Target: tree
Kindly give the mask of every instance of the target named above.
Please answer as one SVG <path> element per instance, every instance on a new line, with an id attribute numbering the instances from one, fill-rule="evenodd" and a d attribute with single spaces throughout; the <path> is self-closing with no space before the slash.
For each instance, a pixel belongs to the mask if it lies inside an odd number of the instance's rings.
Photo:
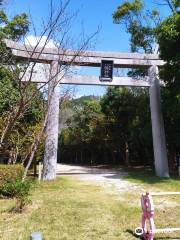
<path id="1" fill-rule="evenodd" d="M 169 84 L 173 84 L 173 85 L 177 84 L 177 90 L 180 89 L 180 74 L 179 70 L 180 66 L 180 14 L 179 12 L 174 10 L 173 14 L 160 23 L 155 30 L 156 35 L 159 46 L 159 49 L 161 58 L 165 60 L 166 62 L 161 71 L 161 75 L 168 85 Z"/>
<path id="2" fill-rule="evenodd" d="M 142 50 L 148 53 L 153 51 L 154 44 L 158 43 L 157 42 L 157 37 L 161 42 L 160 46 L 164 42 L 164 47 L 167 46 L 164 41 L 163 40 L 164 35 L 167 42 L 168 35 L 171 35 L 171 39 L 176 36 L 178 41 L 177 32 L 178 32 L 179 0 L 162 0 L 158 5 L 167 5 L 172 12 L 172 16 L 169 17 L 163 21 L 160 13 L 158 9 L 156 8 L 151 9 L 147 9 L 143 0 L 136 0 L 132 1 L 125 0 L 122 4 L 118 6 L 116 10 L 113 14 L 113 19 L 115 23 L 121 24 L 125 24 L 127 33 L 130 33 L 130 38 L 131 50 L 134 52 L 140 51 Z M 163 31 L 163 26 L 166 27 Z M 168 50 L 167 54 L 170 54 Z"/>
<path id="3" fill-rule="evenodd" d="M 152 53 L 155 46 L 158 42 L 161 59 L 165 59 L 166 63 L 160 70 L 160 75 L 167 87 L 161 89 L 162 95 L 162 104 L 164 115 L 165 126 L 167 138 L 168 154 L 170 155 L 170 159 L 174 156 L 173 164 L 169 164 L 172 170 L 175 166 L 175 159 L 179 152 L 177 146 L 180 138 L 178 121 L 179 117 L 178 105 L 179 103 L 179 64 L 179 20 L 179 0 L 164 0 L 159 3 L 159 5 L 167 5 L 171 11 L 171 15 L 163 20 L 158 10 L 154 9 L 150 10 L 145 8 L 145 3 L 141 0 L 136 0 L 132 2 L 126 1 L 121 4 L 113 14 L 113 18 L 116 23 L 125 24 L 127 32 L 130 34 L 130 38 L 131 50 L 149 53 Z M 145 73 L 139 68 L 138 70 L 129 72 L 132 75 L 141 75 Z"/>
<path id="4" fill-rule="evenodd" d="M 71 161 L 82 163 L 95 163 L 126 164 L 127 166 L 131 164 L 152 164 L 152 152 L 151 129 L 149 118 L 150 118 L 149 103 L 148 93 L 146 89 L 137 89 L 114 87 L 109 87 L 105 95 L 100 100 L 100 101 L 93 98 L 85 97 L 73 100 L 71 104 L 73 110 L 67 122 L 67 128 L 63 130 L 60 136 L 60 142 L 61 148 L 65 149 L 61 160 L 70 162 Z M 83 162 L 81 159 L 83 154 Z"/>
<path id="5" fill-rule="evenodd" d="M 10 53 L 6 48 L 4 42 L 2 41 L 4 37 L 10 38 L 14 40 L 19 40 L 27 33 L 28 29 L 28 24 L 29 26 L 27 15 L 25 14 L 18 15 L 9 20 L 7 16 L 2 9 L 0 12 L 0 21 L 1 25 L 0 30 L 0 53 L 2 57 L 0 61 L 0 112 L 1 116 L 0 127 L 1 139 L 2 141 L 4 131 L 3 130 L 4 126 L 8 125 L 7 121 L 9 118 L 9 112 L 13 112 L 13 108 L 14 104 L 20 100 L 20 93 L 18 89 L 18 83 L 14 79 L 14 75 L 15 71 L 11 71 L 7 65 L 11 66 L 15 63 Z M 4 146 L 1 145 L 0 149 L 1 155 L 8 150 L 9 154 L 9 161 L 16 162 L 17 158 L 17 154 L 16 153 L 17 147 L 16 143 L 18 142 L 16 136 L 20 139 L 23 136 L 22 131 L 18 131 L 18 135 L 15 133 L 20 126 L 24 128 L 22 122 L 17 121 L 14 129 L 9 136 L 9 140 Z"/>
<path id="6" fill-rule="evenodd" d="M 6 15 L 2 11 L 1 17 L 3 25 L 2 23 L 0 34 L 1 38 L 1 51 L 4 61 L 0 63 L 2 66 L 6 65 L 12 76 L 12 81 L 16 82 L 17 90 L 17 98 L 13 101 L 13 105 L 8 109 L 5 117 L 6 125 L 2 125 L 0 143 L 0 147 L 3 148 L 9 140 L 11 135 L 15 128 L 17 123 L 21 121 L 30 110 L 33 100 L 38 98 L 40 92 L 47 84 L 51 85 L 48 102 L 46 101 L 45 107 L 47 108 L 53 104 L 51 104 L 55 88 L 65 74 L 66 74 L 73 63 L 74 59 L 82 54 L 96 33 L 93 34 L 82 41 L 77 43 L 78 47 L 76 54 L 68 66 L 60 64 L 53 68 L 51 64 L 50 73 L 51 73 L 48 81 L 44 84 L 35 88 L 32 88 L 32 79 L 33 73 L 37 65 L 35 61 L 33 64 L 29 58 L 26 62 L 18 61 L 5 46 L 3 39 L 7 38 L 19 41 L 22 36 L 28 31 L 28 23 L 26 14 L 16 16 L 13 18 L 13 22 L 9 22 Z M 42 30 L 40 34 L 36 39 L 36 44 L 31 46 L 32 48 L 32 54 L 34 54 L 37 48 L 41 46 L 41 50 L 38 55 L 37 60 L 47 45 L 49 41 L 53 42 L 57 49 L 66 53 L 66 49 L 72 41 L 70 35 L 70 24 L 73 19 L 73 16 L 67 14 L 68 5 L 70 1 L 68 0 L 64 2 L 60 1 L 58 7 L 55 8 L 53 1 L 50 1 L 50 13 L 48 21 L 43 23 L 44 28 Z M 29 153 L 25 158 L 27 162 L 24 177 L 25 178 L 28 170 L 34 158 L 36 152 L 45 130 L 50 114 L 48 112 L 43 117 L 39 130 L 32 142 Z M 46 164 L 46 173 L 50 171 L 51 165 Z M 60 60 L 65 56 L 59 55 L 59 62 L 63 62 Z M 26 77 L 26 83 L 23 82 L 25 75 Z M 60 74 L 61 72 L 61 77 L 57 78 Z M 28 47 L 24 44 L 25 49 Z"/>
<path id="7" fill-rule="evenodd" d="M 179 73 L 180 65 L 180 14 L 179 9 L 180 5 L 179 1 L 169 1 L 169 6 L 172 11 L 172 14 L 161 22 L 156 28 L 155 33 L 156 38 L 159 45 L 159 50 L 161 58 L 165 60 L 166 64 L 160 69 L 160 74 L 161 78 L 165 81 L 166 85 L 166 89 L 164 89 L 163 94 L 163 107 L 165 119 L 165 123 L 167 135 L 168 149 L 171 169 L 175 171 L 177 164 L 177 157 L 180 153 L 179 151 L 180 145 L 179 146 L 180 138 L 180 126 L 179 128 L 180 114 L 179 108 L 180 102 L 180 71 Z"/>
<path id="8" fill-rule="evenodd" d="M 118 6 L 116 11 L 113 14 L 113 19 L 115 23 L 121 24 L 125 24 L 127 33 L 130 33 L 130 39 L 131 51 L 134 52 L 143 51 L 147 53 L 152 53 L 153 51 L 153 46 L 155 42 L 155 39 L 153 35 L 153 27 L 156 26 L 159 21 L 159 14 L 157 10 L 151 10 L 153 11 L 145 10 L 144 9 L 144 4 L 142 0 L 134 0 L 133 2 L 127 1 L 126 1 L 119 6 Z"/>
<path id="9" fill-rule="evenodd" d="M 70 162 L 71 161 L 82 163 L 102 163 L 105 152 L 106 152 L 107 148 L 104 141 L 106 132 L 104 122 L 104 116 L 101 111 L 100 100 L 98 97 L 90 96 L 85 96 L 80 98 L 71 100 L 69 104 L 69 108 L 71 113 L 67 121 L 67 128 L 63 130 L 60 136 L 60 148 L 64 148 L 64 153 L 61 154 L 61 160 Z"/>
<path id="10" fill-rule="evenodd" d="M 146 89 L 133 89 L 129 88 L 109 87 L 107 93 L 103 97 L 101 101 L 102 110 L 106 117 L 106 121 L 109 123 L 108 128 L 108 135 L 112 142 L 112 148 L 117 151 L 119 149 L 123 155 L 124 163 L 127 165 L 134 162 L 135 163 L 147 164 L 151 163 L 152 152 L 151 131 L 151 127 L 149 121 L 150 116 L 150 112 L 148 107 L 149 101 L 148 97 L 148 93 Z"/>
<path id="11" fill-rule="evenodd" d="M 145 5 L 143 0 L 134 0 L 133 2 L 127 1 L 121 4 L 113 14 L 113 19 L 115 23 L 121 24 L 125 24 L 126 30 L 130 35 L 130 43 L 132 52 L 137 52 L 142 51 L 146 53 L 152 53 L 156 47 L 157 42 L 159 46 L 159 50 L 161 58 L 165 60 L 166 64 L 161 71 L 161 75 L 166 82 L 171 82 L 179 77 L 179 69 L 180 59 L 179 55 L 180 49 L 179 45 L 180 39 L 180 21 L 179 6 L 180 8 L 179 0 L 165 0 L 161 1 L 160 5 L 167 5 L 173 13 L 168 17 L 166 17 L 163 21 L 160 12 L 156 9 L 146 9 Z"/>

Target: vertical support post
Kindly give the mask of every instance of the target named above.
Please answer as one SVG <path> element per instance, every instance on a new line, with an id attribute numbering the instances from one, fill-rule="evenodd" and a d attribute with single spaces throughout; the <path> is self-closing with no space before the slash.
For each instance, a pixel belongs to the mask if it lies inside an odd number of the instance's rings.
<path id="1" fill-rule="evenodd" d="M 151 117 L 152 125 L 153 145 L 154 151 L 155 167 L 156 175 L 162 177 L 169 177 L 169 172 L 167 154 L 166 147 L 165 134 L 163 118 L 161 108 L 160 90 L 160 86 L 158 76 L 158 70 L 157 66 L 152 66 L 149 68 L 150 86 L 149 91 L 150 97 L 150 101 Z"/>
<path id="2" fill-rule="evenodd" d="M 42 166 L 41 162 L 39 162 L 38 169 L 38 180 L 41 181 L 42 175 Z"/>
<path id="3" fill-rule="evenodd" d="M 43 169 L 43 180 L 52 180 L 56 178 L 56 173 L 57 155 L 58 141 L 59 121 L 59 95 L 57 87 L 57 76 L 56 76 L 58 72 L 58 62 L 54 61 L 51 63 L 50 78 L 48 93 L 48 116 L 46 130 L 45 152 L 44 156 Z"/>

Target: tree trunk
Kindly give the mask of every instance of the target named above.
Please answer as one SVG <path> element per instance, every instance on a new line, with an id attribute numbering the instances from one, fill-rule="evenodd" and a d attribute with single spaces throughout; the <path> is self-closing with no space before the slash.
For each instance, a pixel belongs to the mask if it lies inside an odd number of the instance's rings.
<path id="1" fill-rule="evenodd" d="M 81 158 L 81 164 L 83 161 L 83 150 L 81 148 L 81 153 L 80 156 L 81 154 L 80 160 Z"/>
<path id="2" fill-rule="evenodd" d="M 177 166 L 176 154 L 175 150 L 171 147 L 171 149 L 169 151 L 169 167 L 170 173 L 174 174 L 176 172 Z"/>
<path id="3" fill-rule="evenodd" d="M 42 138 L 46 124 L 47 120 L 47 114 L 46 116 L 41 129 L 39 133 L 34 140 L 34 142 L 32 143 L 30 155 L 28 159 L 28 162 L 25 168 L 25 169 L 22 180 L 24 181 L 27 175 L 29 168 L 31 165 L 33 160 L 39 144 Z"/>
<path id="4" fill-rule="evenodd" d="M 37 171 L 36 160 L 34 159 L 33 163 L 34 173 L 34 177 L 38 176 L 37 175 Z"/>
<path id="5" fill-rule="evenodd" d="M 126 142 L 125 145 L 125 166 L 128 167 L 129 167 L 129 149 L 128 142 Z"/>

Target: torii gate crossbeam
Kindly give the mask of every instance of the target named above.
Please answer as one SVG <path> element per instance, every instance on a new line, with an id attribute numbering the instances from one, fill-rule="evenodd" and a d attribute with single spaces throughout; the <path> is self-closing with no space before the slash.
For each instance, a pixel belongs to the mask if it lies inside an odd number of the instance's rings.
<path id="1" fill-rule="evenodd" d="M 72 65 L 70 64 L 81 66 L 100 66 L 102 59 L 114 60 L 114 67 L 131 68 L 143 67 L 149 69 L 149 74 L 147 79 L 135 79 L 126 77 L 122 78 L 113 78 L 113 81 L 104 83 L 99 81 L 98 77 L 94 76 L 67 76 L 60 81 L 64 84 L 89 84 L 100 85 L 133 86 L 149 87 L 151 116 L 154 154 L 156 175 L 163 177 L 168 177 L 169 175 L 165 136 L 163 119 L 161 110 L 160 95 L 160 87 L 159 80 L 157 76 L 158 66 L 161 66 L 165 63 L 155 54 L 124 53 L 110 52 L 104 52 L 88 51 L 80 52 L 73 50 L 64 50 L 56 48 L 49 49 L 47 48 L 34 48 L 34 47 L 18 43 L 6 39 L 6 46 L 11 49 L 12 53 L 16 58 L 23 59 L 27 61 L 50 64 L 51 66 L 51 74 L 56 75 L 52 82 L 49 83 L 49 91 L 52 95 L 51 102 L 49 105 L 49 111 L 46 143 L 45 147 L 44 170 L 44 179 L 54 179 L 56 176 L 57 150 L 58 138 L 58 126 L 59 112 L 58 114 L 59 104 L 58 95 L 53 84 L 58 82 L 57 68 L 59 63 L 66 65 Z M 37 75 L 31 79 L 35 82 L 45 82 L 48 80 L 41 77 L 38 81 Z M 51 171 L 47 173 L 46 168 L 47 163 L 51 167 Z"/>
<path id="2" fill-rule="evenodd" d="M 102 59 L 110 59 L 114 61 L 114 67 L 119 68 L 136 68 L 140 66 L 147 68 L 154 65 L 160 66 L 164 65 L 164 61 L 161 60 L 157 54 L 150 54 L 132 53 L 110 52 L 86 51 L 71 50 L 67 49 L 49 48 L 36 47 L 22 44 L 9 40 L 5 40 L 7 47 L 11 49 L 14 56 L 18 58 L 25 59 L 30 59 L 33 61 L 40 63 L 46 63 L 51 64 L 52 61 L 57 61 L 63 64 L 67 65 L 73 63 L 73 65 L 84 66 L 96 67 L 100 67 Z"/>

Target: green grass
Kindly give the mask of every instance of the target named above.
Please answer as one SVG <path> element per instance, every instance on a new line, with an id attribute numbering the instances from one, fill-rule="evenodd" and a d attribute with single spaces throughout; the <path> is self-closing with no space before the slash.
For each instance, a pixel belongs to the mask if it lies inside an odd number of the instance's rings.
<path id="1" fill-rule="evenodd" d="M 137 170 L 132 169 L 134 170 L 129 171 L 128 176 L 126 176 L 123 178 L 129 181 L 129 182 L 138 184 L 141 186 L 148 188 L 150 187 L 152 190 L 163 191 L 180 191 L 180 178 L 178 177 L 168 178 L 164 178 L 155 176 L 153 172 L 150 169 L 149 171 L 147 170 L 142 171 L 141 169 L 139 170 L 135 169 Z"/>
<path id="2" fill-rule="evenodd" d="M 22 214 L 13 213 L 11 210 L 15 203 L 14 200 L 0 199 L 0 239 L 5 240 L 24 240 L 29 239 L 30 234 L 34 231 L 41 231 L 45 240 L 127 240 L 136 239 L 132 233 L 140 222 L 141 210 L 139 202 L 139 192 L 133 191 L 128 191 L 124 193 L 119 193 L 114 189 L 107 191 L 103 188 L 83 181 L 79 181 L 75 178 L 67 177 L 61 177 L 54 181 L 41 183 L 33 190 L 31 198 L 32 202 Z M 180 207 L 173 204 L 165 212 L 161 210 L 157 212 L 158 217 L 157 222 L 159 226 L 167 225 L 167 217 L 169 217 L 168 224 L 173 225 L 175 223 L 180 225 L 180 219 L 173 219 L 180 216 Z M 174 190 L 179 184 L 174 180 L 167 180 L 167 182 L 157 182 L 166 191 L 166 185 L 171 186 Z M 131 181 L 142 184 L 145 188 L 147 183 L 140 182 L 129 177 L 128 181 Z M 172 203 L 177 203 L 178 199 L 171 199 Z M 155 186 L 160 190 L 159 185 Z M 175 216 L 172 215 L 174 211 Z M 177 234 L 173 236 L 179 236 Z"/>

